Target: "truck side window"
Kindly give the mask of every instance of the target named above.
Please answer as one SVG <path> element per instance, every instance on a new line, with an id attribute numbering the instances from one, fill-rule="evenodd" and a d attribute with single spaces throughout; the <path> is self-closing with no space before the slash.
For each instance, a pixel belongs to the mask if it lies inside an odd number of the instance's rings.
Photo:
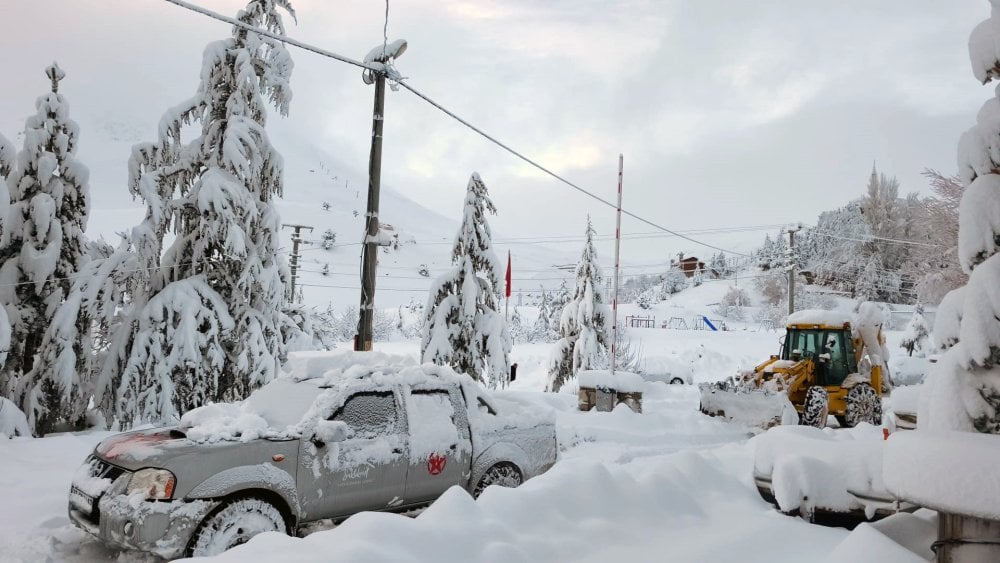
<path id="1" fill-rule="evenodd" d="M 433 450 L 440 445 L 448 446 L 455 443 L 460 439 L 456 424 L 455 410 L 448 392 L 443 390 L 415 390 L 410 393 L 408 409 L 410 421 L 411 444 L 416 452 L 425 449 Z"/>
<path id="2" fill-rule="evenodd" d="M 369 439 L 392 434 L 396 432 L 397 424 L 397 412 L 394 398 L 392 392 L 366 392 L 353 395 L 330 419 L 346 422 L 352 430 L 355 438 Z"/>

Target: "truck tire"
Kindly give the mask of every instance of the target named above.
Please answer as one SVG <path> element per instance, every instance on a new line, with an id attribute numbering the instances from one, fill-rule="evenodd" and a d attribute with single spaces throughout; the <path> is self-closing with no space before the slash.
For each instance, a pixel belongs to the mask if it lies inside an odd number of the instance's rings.
<path id="1" fill-rule="evenodd" d="M 829 409 L 829 397 L 825 388 L 821 386 L 811 386 L 806 393 L 800 418 L 800 425 L 804 425 L 822 428 L 826 426 Z"/>
<path id="2" fill-rule="evenodd" d="M 272 504 L 262 499 L 254 497 L 235 497 L 223 503 L 209 514 L 199 525 L 190 539 L 187 551 L 187 556 L 199 557 L 219 554 L 233 547 L 245 543 L 257 534 L 269 531 L 288 532 L 286 521 L 280 510 Z"/>
<path id="3" fill-rule="evenodd" d="M 511 488 L 515 488 L 522 484 L 523 480 L 521 473 L 517 467 L 510 463 L 500 463 L 491 467 L 483 475 L 473 492 L 473 497 L 478 498 L 487 487 L 494 485 Z"/>
<path id="4" fill-rule="evenodd" d="M 685 380 L 683 378 L 679 377 L 674 377 L 668 382 L 672 385 L 681 385 L 685 384 Z"/>
<path id="5" fill-rule="evenodd" d="M 877 426 L 882 424 L 882 408 L 881 399 L 873 388 L 868 383 L 859 383 L 850 389 L 847 396 L 846 419 L 848 427 L 853 427 L 863 422 L 869 423 Z"/>

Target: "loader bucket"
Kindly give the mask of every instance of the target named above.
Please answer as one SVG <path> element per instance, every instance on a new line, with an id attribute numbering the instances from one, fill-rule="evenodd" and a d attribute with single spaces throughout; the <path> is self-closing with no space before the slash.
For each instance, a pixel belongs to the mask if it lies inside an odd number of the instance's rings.
<path id="1" fill-rule="evenodd" d="M 782 423 L 791 423 L 795 410 L 785 393 L 765 390 L 742 390 L 718 384 L 700 384 L 701 399 L 700 408 L 702 413 L 715 417 L 720 417 L 747 425 L 766 429 Z M 796 417 L 793 423 L 797 423 Z"/>

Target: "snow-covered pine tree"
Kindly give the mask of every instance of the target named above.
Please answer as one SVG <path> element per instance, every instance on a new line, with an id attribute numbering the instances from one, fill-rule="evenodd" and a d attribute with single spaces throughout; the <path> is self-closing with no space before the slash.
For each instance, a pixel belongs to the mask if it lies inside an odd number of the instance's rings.
<path id="1" fill-rule="evenodd" d="M 552 331 L 550 322 L 551 314 L 551 298 L 548 292 L 542 286 L 540 293 L 538 316 L 533 326 L 533 332 L 532 341 L 549 341 Z"/>
<path id="2" fill-rule="evenodd" d="M 610 340 L 608 327 L 610 320 L 610 310 L 603 303 L 601 291 L 603 276 L 598 263 L 593 241 L 595 232 L 588 215 L 585 246 L 576 269 L 576 286 L 571 300 L 563 307 L 560 322 L 560 338 L 556 343 L 550 359 L 548 380 L 546 390 L 556 392 L 581 369 L 592 369 L 603 355 L 608 354 Z"/>
<path id="3" fill-rule="evenodd" d="M 508 330 L 512 343 L 517 344 L 525 343 L 530 341 L 531 336 L 530 332 L 525 329 L 520 312 L 519 307 L 515 306 L 508 323 Z"/>
<path id="4" fill-rule="evenodd" d="M 421 348 L 422 361 L 451 366 L 460 373 L 466 373 L 494 389 L 509 375 L 511 345 L 504 317 L 498 310 L 504 270 L 492 248 L 491 231 L 487 221 L 487 214 L 495 214 L 496 210 L 488 195 L 487 188 L 477 173 L 473 173 L 469 181 L 464 206 L 462 222 L 452 250 L 452 267 L 432 283 L 427 306 Z"/>
<path id="5" fill-rule="evenodd" d="M 928 346 L 929 328 L 926 320 L 924 316 L 924 308 L 922 304 L 918 302 L 915 307 L 913 314 L 904 332 L 901 342 L 901 347 L 908 352 L 908 356 L 913 356 L 915 351 L 917 352 L 917 357 L 924 357 Z"/>
<path id="6" fill-rule="evenodd" d="M 69 105 L 57 88 L 66 74 L 54 63 L 44 70 L 51 83 L 51 91 L 36 99 L 37 113 L 26 121 L 24 145 L 8 178 L 8 185 L 13 202 L 9 210 L 0 251 L 0 299 L 11 322 L 11 348 L 4 370 L 12 398 L 21 406 L 33 431 L 39 435 L 50 432 L 58 421 L 79 423 L 85 410 L 89 385 L 71 365 L 57 371 L 33 369 L 36 355 L 58 354 L 58 347 L 40 348 L 45 330 L 55 324 L 66 322 L 58 313 L 69 292 L 71 281 L 87 261 L 84 233 L 89 212 L 88 168 L 76 160 L 78 126 L 69 116 Z M 89 329 L 89 318 L 74 318 L 73 326 L 63 328 L 78 334 Z M 78 338 L 72 338 L 59 344 L 81 350 L 85 342 Z"/>
<path id="7" fill-rule="evenodd" d="M 561 316 L 564 307 L 571 299 L 569 290 L 565 281 L 560 282 L 560 286 L 552 297 L 550 308 L 549 326 L 554 338 L 558 338 L 558 334 L 560 329 Z"/>
<path id="8" fill-rule="evenodd" d="M 969 274 L 968 284 L 947 294 L 938 309 L 937 324 L 943 321 L 947 326 L 934 330 L 943 345 L 948 345 L 957 331 L 957 341 L 934 366 L 934 373 L 929 379 L 932 386 L 918 418 L 922 428 L 975 431 L 1000 435 L 1000 282 L 1000 173 L 1000 161 L 997 157 L 1000 152 L 1000 94 L 988 100 L 977 115 L 977 123 L 960 138 L 958 150 L 959 175 L 965 187 L 959 208 L 958 256 L 963 270 Z M 969 40 L 970 56 L 975 77 L 985 84 L 1000 77 L 1000 0 L 992 0 L 992 16 L 975 28 Z"/>
<path id="9" fill-rule="evenodd" d="M 101 380 L 102 398 L 125 425 L 145 420 L 168 420 L 205 402 L 240 399 L 276 375 L 291 325 L 281 307 L 286 297 L 287 268 L 277 253 L 279 220 L 273 199 L 282 194 L 282 158 L 271 145 L 265 130 L 268 104 L 285 116 L 292 95 L 288 83 L 293 64 L 285 47 L 278 41 L 235 27 L 231 38 L 209 44 L 205 50 L 199 87 L 194 97 L 167 112 L 161 121 L 159 141 L 135 147 L 130 165 L 131 189 L 147 202 L 147 219 L 136 229 L 131 243 L 152 274 L 138 286 L 129 320 L 116 335 Z M 252 0 L 236 15 L 238 20 L 280 35 L 285 32 L 279 8 L 295 17 L 288 0 Z M 199 123 L 201 135 L 184 145 L 180 134 L 183 124 Z M 170 224 L 177 231 L 175 242 L 160 256 L 163 235 Z"/>

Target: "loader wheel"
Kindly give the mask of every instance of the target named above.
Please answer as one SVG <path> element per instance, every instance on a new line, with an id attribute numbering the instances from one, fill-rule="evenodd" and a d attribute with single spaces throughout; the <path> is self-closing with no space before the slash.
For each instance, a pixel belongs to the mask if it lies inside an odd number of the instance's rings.
<path id="1" fill-rule="evenodd" d="M 829 397 L 825 388 L 820 386 L 813 386 L 808 389 L 806 393 L 800 418 L 800 425 L 806 425 L 821 428 L 825 427 L 829 410 Z"/>
<path id="2" fill-rule="evenodd" d="M 849 390 L 847 397 L 846 419 L 848 427 L 854 427 L 860 423 L 865 422 L 878 426 L 882 421 L 882 408 L 881 399 L 873 388 L 868 383 L 860 383 Z"/>

